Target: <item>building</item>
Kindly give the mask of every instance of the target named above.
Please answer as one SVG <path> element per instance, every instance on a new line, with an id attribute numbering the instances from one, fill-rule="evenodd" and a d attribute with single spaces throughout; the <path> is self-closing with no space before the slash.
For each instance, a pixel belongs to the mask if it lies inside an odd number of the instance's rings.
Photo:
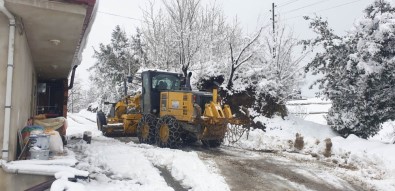
<path id="1" fill-rule="evenodd" d="M 96 0 L 0 0 L 0 145 L 2 149 L 1 155 L 3 159 L 8 161 L 16 159 L 17 139 L 17 130 L 24 127 L 28 118 L 34 115 L 44 113 L 56 116 L 67 116 L 67 108 L 68 89 L 72 87 L 75 70 L 81 61 L 81 54 L 85 46 L 89 32 L 95 16 L 97 5 Z M 70 84 L 68 79 L 70 76 Z"/>

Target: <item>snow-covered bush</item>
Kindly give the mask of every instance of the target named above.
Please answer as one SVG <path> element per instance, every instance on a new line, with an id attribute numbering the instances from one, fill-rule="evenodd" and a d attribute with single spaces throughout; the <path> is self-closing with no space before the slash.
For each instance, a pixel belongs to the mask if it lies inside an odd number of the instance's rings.
<path id="1" fill-rule="evenodd" d="M 305 44 L 323 47 L 324 51 L 316 55 L 306 68 L 307 71 L 311 70 L 314 74 L 321 73 L 325 76 L 316 82 L 319 86 L 321 90 L 321 94 L 332 100 L 332 107 L 329 112 L 327 118 L 329 124 L 344 137 L 354 134 L 362 138 L 367 138 L 377 133 L 381 128 L 380 124 L 388 120 L 395 118 L 395 96 L 394 92 L 395 82 L 395 49 L 393 48 L 395 44 L 395 10 L 388 1 L 377 0 L 366 8 L 364 17 L 355 23 L 353 29 L 344 36 L 337 36 L 328 26 L 328 22 L 318 17 L 312 19 L 305 17 L 311 21 L 310 26 L 318 35 L 316 39 L 304 42 Z"/>
<path id="2" fill-rule="evenodd" d="M 209 89 L 206 84 L 214 84 L 209 81 L 216 81 L 217 78 L 223 80 L 221 96 L 224 97 L 226 103 L 236 110 L 241 107 L 251 108 L 268 117 L 275 115 L 286 116 L 287 112 L 285 105 L 285 101 L 294 95 L 304 77 L 300 64 L 308 53 L 304 52 L 297 57 L 294 52 L 297 48 L 298 42 L 285 27 L 278 26 L 279 30 L 275 33 L 269 29 L 262 28 L 258 33 L 249 37 L 241 38 L 238 29 L 229 38 L 229 50 L 230 54 L 228 59 L 224 60 L 226 64 L 210 62 L 199 76 L 198 87 L 205 89 Z"/>

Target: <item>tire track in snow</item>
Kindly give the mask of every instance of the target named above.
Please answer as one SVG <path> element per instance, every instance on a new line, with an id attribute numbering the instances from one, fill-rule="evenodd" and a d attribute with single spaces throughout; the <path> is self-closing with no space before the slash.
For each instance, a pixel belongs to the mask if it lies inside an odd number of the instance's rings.
<path id="1" fill-rule="evenodd" d="M 155 166 L 161 173 L 162 176 L 165 180 L 168 185 L 168 186 L 172 187 L 175 191 L 187 191 L 192 188 L 184 188 L 179 181 L 175 180 L 174 178 L 169 171 L 169 170 L 163 167 L 157 166 Z"/>
<path id="2" fill-rule="evenodd" d="M 318 190 L 328 191 L 337 190 L 369 190 L 369 187 L 360 184 L 356 181 L 352 181 L 348 178 L 340 176 L 334 168 L 328 168 L 327 166 L 311 161 L 299 161 L 284 157 L 279 154 L 263 153 L 242 150 L 226 147 L 222 147 L 219 149 L 201 150 L 197 151 L 201 159 L 208 161 L 212 161 L 216 164 L 220 171 L 227 181 L 232 190 L 244 190 L 248 191 L 257 190 Z"/>
<path id="3" fill-rule="evenodd" d="M 89 171 L 91 175 L 92 181 L 91 183 L 86 182 L 85 184 L 89 189 L 96 190 L 106 190 L 112 187 L 123 186 L 120 190 L 173 190 L 165 181 L 161 175 L 159 170 L 153 166 L 151 162 L 145 157 L 143 153 L 133 150 L 127 145 L 111 138 L 97 137 L 92 140 L 92 144 L 88 145 L 80 141 L 75 140 L 75 142 L 70 144 L 70 148 L 78 155 L 80 162 L 77 168 L 81 168 Z"/>

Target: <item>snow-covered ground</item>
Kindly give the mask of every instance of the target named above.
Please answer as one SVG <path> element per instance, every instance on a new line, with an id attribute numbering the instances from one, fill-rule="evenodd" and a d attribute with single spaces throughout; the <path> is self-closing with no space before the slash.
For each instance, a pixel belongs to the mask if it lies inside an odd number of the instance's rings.
<path id="1" fill-rule="evenodd" d="M 321 124 L 326 124 L 326 121 L 325 116 L 331 106 L 331 102 L 328 100 L 323 99 L 319 98 L 308 98 L 310 99 L 302 100 L 295 100 L 287 102 L 287 108 L 289 112 L 290 113 L 305 120 L 310 121 Z"/>
<path id="2" fill-rule="evenodd" d="M 95 114 L 87 111 L 83 111 L 77 114 L 70 114 L 68 119 L 69 125 L 67 132 L 69 137 L 82 137 L 84 131 L 90 131 L 93 133 L 92 144 L 87 144 L 82 141 L 75 143 L 70 142 L 69 147 L 79 155 L 79 163 L 75 168 L 90 172 L 91 181 L 79 181 L 78 183 L 82 185 L 83 190 L 107 191 L 112 190 L 116 191 L 123 190 L 148 190 L 174 190 L 166 181 L 162 174 L 166 171 L 184 188 L 191 190 L 201 191 L 210 190 L 230 190 L 222 176 L 218 174 L 216 169 L 200 160 L 196 152 L 187 152 L 179 150 L 160 148 L 154 146 L 142 144 L 136 144 L 132 142 L 125 143 L 115 139 L 103 137 L 97 129 L 95 121 L 97 119 Z M 54 185 L 53 187 L 69 186 L 63 182 L 59 182 L 59 185 Z"/>
<path id="3" fill-rule="evenodd" d="M 388 122 L 383 124 L 383 130 L 377 135 L 368 140 L 362 139 L 352 135 L 346 138 L 339 136 L 326 124 L 322 113 L 318 118 L 316 114 L 309 118 L 309 112 L 305 115 L 292 114 L 284 120 L 279 117 L 269 119 L 261 116 L 255 119 L 262 122 L 266 127 L 266 133 L 258 129 L 243 135 L 240 141 L 236 143 L 231 143 L 227 142 L 228 145 L 251 150 L 273 150 L 286 153 L 299 153 L 301 158 L 306 159 L 305 155 L 309 155 L 308 160 L 317 160 L 333 164 L 341 168 L 352 169 L 344 172 L 357 177 L 371 185 L 371 188 L 378 190 L 395 190 L 395 144 L 388 144 L 394 137 L 395 122 Z M 307 100 L 293 101 L 291 105 L 288 105 L 288 109 L 292 111 L 296 111 L 296 107 L 302 106 L 304 111 L 316 111 L 325 112 L 329 108 L 330 102 L 324 100 L 320 102 L 318 98 L 311 100 Z M 296 133 L 300 134 L 303 138 L 304 145 L 302 149 L 295 149 Z M 325 157 L 326 142 L 330 141 L 332 145 L 329 157 Z M 291 155 L 295 158 L 299 155 Z"/>
<path id="4" fill-rule="evenodd" d="M 116 139 L 103 137 L 96 127 L 96 114 L 86 111 L 82 111 L 77 114 L 70 114 L 68 119 L 69 127 L 67 132 L 70 137 L 82 137 L 84 130 L 93 132 L 92 144 L 87 144 L 82 141 L 70 141 L 69 148 L 74 151 L 78 161 L 76 169 L 90 173 L 90 180 L 80 180 L 76 183 L 68 184 L 66 180 L 61 178 L 53 184 L 53 190 L 60 190 L 68 187 L 76 190 L 174 190 L 174 185 L 170 185 L 172 181 L 188 190 L 230 190 L 229 186 L 213 161 L 200 159 L 198 152 L 159 148 L 149 145 L 122 142 Z M 395 190 L 395 145 L 385 143 L 391 136 L 394 125 L 390 122 L 384 125 L 384 130 L 374 137 L 368 140 L 361 139 L 352 135 L 345 139 L 339 136 L 328 126 L 317 118 L 313 118 L 309 121 L 296 116 L 291 115 L 284 120 L 278 117 L 270 119 L 263 117 L 255 118 L 266 125 L 266 132 L 259 130 L 253 130 L 246 134 L 236 143 L 225 142 L 225 145 L 250 150 L 269 150 L 282 153 L 286 157 L 304 161 L 319 161 L 335 168 L 334 172 L 346 176 L 350 176 L 353 182 L 362 184 L 364 188 L 376 190 Z M 303 148 L 299 149 L 294 147 L 296 133 L 303 137 Z M 313 103 L 315 107 L 327 107 L 328 103 L 322 103 L 318 101 Z M 329 141 L 332 145 L 329 154 L 326 150 Z M 167 172 L 173 180 L 166 179 Z M 299 169 L 298 173 L 301 173 L 303 169 Z M 313 122 L 316 120 L 322 124 Z"/>

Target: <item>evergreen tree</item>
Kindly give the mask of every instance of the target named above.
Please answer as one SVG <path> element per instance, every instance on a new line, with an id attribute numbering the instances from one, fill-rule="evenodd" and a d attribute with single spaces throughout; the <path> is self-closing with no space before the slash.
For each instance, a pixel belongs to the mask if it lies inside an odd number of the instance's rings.
<path id="1" fill-rule="evenodd" d="M 350 134 L 354 134 L 360 137 L 365 138 L 376 134 L 381 128 L 381 123 L 386 121 L 395 119 L 395 77 L 395 51 L 393 48 L 395 44 L 395 9 L 391 6 L 389 2 L 382 0 L 376 0 L 373 4 L 368 6 L 365 10 L 365 16 L 357 22 L 352 30 L 345 36 L 341 37 L 334 34 L 333 30 L 329 29 L 327 22 L 318 17 L 313 19 L 307 18 L 311 20 L 310 27 L 319 35 L 315 40 L 305 41 L 305 45 L 321 46 L 325 49 L 322 53 L 318 53 L 312 61 L 307 65 L 306 70 L 311 70 L 315 73 L 321 73 L 325 76 L 316 82 L 320 87 L 321 94 L 332 100 L 332 107 L 329 112 L 327 118 L 328 123 L 344 137 Z"/>
<path id="2" fill-rule="evenodd" d="M 105 44 L 100 44 L 99 50 L 95 50 L 94 57 L 98 61 L 88 70 L 93 71 L 90 77 L 98 91 L 101 92 L 100 99 L 103 101 L 116 101 L 124 95 L 124 82 L 128 75 L 134 75 L 136 71 L 140 68 L 142 63 L 146 62 L 146 55 L 143 48 L 143 44 L 141 40 L 141 34 L 137 28 L 137 35 L 129 39 L 124 31 L 118 26 L 116 26 L 112 33 L 110 44 L 104 45 Z"/>

